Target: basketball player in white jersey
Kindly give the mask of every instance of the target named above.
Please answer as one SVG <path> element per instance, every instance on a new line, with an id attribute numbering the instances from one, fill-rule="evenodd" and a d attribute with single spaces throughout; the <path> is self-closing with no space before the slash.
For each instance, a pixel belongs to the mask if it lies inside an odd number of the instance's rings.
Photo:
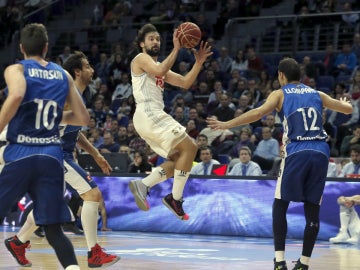
<path id="1" fill-rule="evenodd" d="M 184 187 L 188 178 L 197 150 L 197 146 L 194 141 L 187 134 L 184 127 L 164 111 L 163 91 L 165 82 L 184 89 L 188 89 L 194 82 L 208 56 L 212 55 L 211 48 L 207 43 L 201 42 L 199 50 L 192 49 L 196 60 L 191 70 L 185 76 L 175 73 L 170 70 L 174 63 L 181 47 L 176 31 L 174 31 L 173 38 L 173 48 L 171 52 L 164 61 L 158 63 L 158 57 L 160 53 L 160 35 L 156 28 L 151 24 L 146 24 L 139 31 L 136 41 L 140 52 L 131 62 L 131 69 L 133 92 L 136 103 L 136 110 L 134 114 L 134 126 L 139 134 L 150 146 L 156 153 L 163 157 L 167 158 L 167 161 L 155 168 L 151 174 L 142 180 L 134 180 L 130 181 L 129 186 L 135 198 L 136 203 L 139 208 L 146 211 L 150 208 L 146 198 L 149 189 L 155 185 L 173 176 L 174 180 L 172 192 L 163 198 L 163 202 L 180 220 L 188 220 L 189 216 L 184 211 L 182 207 L 183 199 L 182 201 Z"/>
<path id="2" fill-rule="evenodd" d="M 323 107 L 346 114 L 352 114 L 352 105 L 345 97 L 338 100 L 332 98 L 326 94 L 300 83 L 300 66 L 293 58 L 285 58 L 279 62 L 278 71 L 278 79 L 282 88 L 272 92 L 263 105 L 226 122 L 222 122 L 208 117 L 207 121 L 210 127 L 216 129 L 227 129 L 257 121 L 275 110 L 279 113 L 282 120 L 284 130 L 283 143 L 284 154 L 277 183 L 273 205 L 273 226 L 275 257 L 274 262 L 274 270 L 288 270 L 285 259 L 285 244 L 287 229 L 286 212 L 291 201 L 304 203 L 304 212 L 306 223 L 304 230 L 303 247 L 301 256 L 292 270 L 308 270 L 310 259 L 320 227 L 319 214 L 321 201 L 326 179 L 330 150 L 326 141 L 327 135 L 322 126 L 322 113 Z"/>

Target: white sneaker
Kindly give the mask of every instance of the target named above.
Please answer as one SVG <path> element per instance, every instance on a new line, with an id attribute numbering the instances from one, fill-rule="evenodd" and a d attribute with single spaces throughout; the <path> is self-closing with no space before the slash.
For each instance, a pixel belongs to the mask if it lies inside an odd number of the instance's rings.
<path id="1" fill-rule="evenodd" d="M 349 234 L 348 233 L 344 231 L 340 231 L 337 235 L 338 236 L 329 239 L 329 242 L 332 243 L 347 243 L 347 240 L 351 239 L 350 238 Z"/>
<path id="2" fill-rule="evenodd" d="M 354 236 L 352 237 L 347 240 L 346 239 L 346 243 L 353 245 L 357 245 L 359 241 L 359 240 L 358 236 Z"/>

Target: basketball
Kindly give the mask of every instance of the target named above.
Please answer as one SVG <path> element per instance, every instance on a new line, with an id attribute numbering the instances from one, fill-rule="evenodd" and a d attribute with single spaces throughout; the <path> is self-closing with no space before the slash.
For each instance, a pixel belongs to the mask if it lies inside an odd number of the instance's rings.
<path id="1" fill-rule="evenodd" d="M 182 47 L 187 48 L 193 48 L 198 45 L 201 39 L 201 31 L 199 27 L 195 24 L 190 22 L 187 22 L 180 24 L 177 29 L 179 33 L 179 40 Z"/>

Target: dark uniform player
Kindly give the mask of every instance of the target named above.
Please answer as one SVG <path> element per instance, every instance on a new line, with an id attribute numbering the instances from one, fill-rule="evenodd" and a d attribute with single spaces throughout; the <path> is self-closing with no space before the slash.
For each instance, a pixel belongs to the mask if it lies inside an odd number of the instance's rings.
<path id="1" fill-rule="evenodd" d="M 29 24 L 22 29 L 20 39 L 20 49 L 26 59 L 8 67 L 7 67 L 4 74 L 8 90 L 8 95 L 2 107 L 0 114 L 0 132 L 8 125 L 6 138 L 8 145 L 3 148 L 3 161 L 5 165 L 0 175 L 0 201 L 0 217 L 5 217 L 8 211 L 18 198 L 23 196 L 26 192 L 31 196 L 34 206 L 34 215 L 36 224 L 43 225 L 47 240 L 54 249 L 60 262 L 65 269 L 79 269 L 72 244 L 64 234 L 61 228 L 61 223 L 70 221 L 71 215 L 63 197 L 64 186 L 63 157 L 59 132 L 60 121 L 69 124 L 86 125 L 89 120 L 89 115 L 80 96 L 76 90 L 71 76 L 56 64 L 44 60 L 48 45 L 47 33 L 45 27 L 40 24 Z M 15 236 L 5 240 L 5 244 L 11 253 L 18 259 L 17 255 L 18 248 L 29 244 L 20 242 Z M 73 111 L 62 112 L 66 100 Z"/>
<path id="2" fill-rule="evenodd" d="M 307 270 L 312 252 L 319 230 L 319 212 L 327 171 L 329 156 L 329 147 L 325 140 L 327 136 L 322 127 L 322 107 L 348 114 L 352 113 L 352 106 L 344 97 L 339 100 L 334 99 L 299 82 L 300 78 L 300 68 L 297 62 L 291 58 L 286 58 L 279 63 L 278 72 L 278 78 L 282 88 L 271 93 L 263 105 L 227 122 L 221 122 L 214 119 L 207 119 L 209 126 L 215 129 L 225 129 L 254 122 L 277 109 L 282 117 L 284 131 L 283 142 L 285 155 L 282 162 L 280 175 L 278 179 L 273 206 L 273 225 L 275 252 L 274 270 L 287 269 L 285 258 L 285 242 L 287 227 L 286 214 L 290 201 L 304 202 L 304 208 L 306 223 L 303 246 L 302 255 L 293 269 Z"/>

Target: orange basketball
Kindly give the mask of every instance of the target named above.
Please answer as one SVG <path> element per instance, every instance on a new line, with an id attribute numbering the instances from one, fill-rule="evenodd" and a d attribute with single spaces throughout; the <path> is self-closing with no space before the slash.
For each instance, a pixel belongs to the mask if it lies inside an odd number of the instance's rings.
<path id="1" fill-rule="evenodd" d="M 177 30 L 179 33 L 179 40 L 182 47 L 187 48 L 192 48 L 198 45 L 201 39 L 201 31 L 199 27 L 195 24 L 190 22 L 184 22 L 178 26 Z"/>

